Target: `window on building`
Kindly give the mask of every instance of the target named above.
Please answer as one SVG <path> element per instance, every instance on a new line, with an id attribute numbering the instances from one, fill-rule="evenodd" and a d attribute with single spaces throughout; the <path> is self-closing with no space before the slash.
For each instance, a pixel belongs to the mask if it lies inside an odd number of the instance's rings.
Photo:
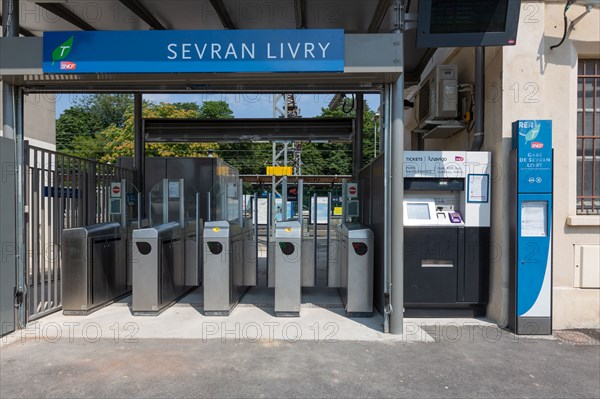
<path id="1" fill-rule="evenodd" d="M 578 71 L 577 132 L 577 214 L 600 214 L 600 60 L 579 60 Z"/>

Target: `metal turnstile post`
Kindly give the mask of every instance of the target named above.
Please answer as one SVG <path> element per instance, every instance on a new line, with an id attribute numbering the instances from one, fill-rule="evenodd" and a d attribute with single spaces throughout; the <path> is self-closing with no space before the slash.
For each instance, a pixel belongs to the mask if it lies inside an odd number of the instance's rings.
<path id="1" fill-rule="evenodd" d="M 275 315 L 296 317 L 300 314 L 301 292 L 301 230 L 299 221 L 284 221 L 276 223 L 275 236 Z"/>

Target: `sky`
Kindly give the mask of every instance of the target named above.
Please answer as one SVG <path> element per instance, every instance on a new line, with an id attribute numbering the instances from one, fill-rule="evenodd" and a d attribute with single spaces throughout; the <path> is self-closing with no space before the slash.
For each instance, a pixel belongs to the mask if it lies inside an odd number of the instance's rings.
<path id="1" fill-rule="evenodd" d="M 226 101 L 234 112 L 234 116 L 238 118 L 268 118 L 273 117 L 273 94 L 211 94 L 195 93 L 197 94 L 147 94 L 143 96 L 143 100 L 148 100 L 156 102 L 165 102 L 169 103 L 178 102 L 197 102 L 200 106 L 203 101 Z M 327 107 L 333 96 L 332 94 L 296 94 L 295 97 L 302 117 L 313 117 L 321 114 L 321 108 Z M 56 101 L 56 117 L 58 118 L 64 110 L 70 108 L 81 94 L 58 94 Z M 369 107 L 376 110 L 379 106 L 379 94 L 367 94 L 365 97 Z"/>

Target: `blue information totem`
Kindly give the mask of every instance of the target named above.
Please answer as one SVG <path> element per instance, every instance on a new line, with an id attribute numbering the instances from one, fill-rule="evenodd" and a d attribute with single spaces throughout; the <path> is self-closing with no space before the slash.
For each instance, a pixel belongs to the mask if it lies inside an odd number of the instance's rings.
<path id="1" fill-rule="evenodd" d="M 520 120 L 513 123 L 513 149 L 511 153 L 511 186 L 513 190 L 510 197 L 511 209 L 511 245 L 510 249 L 511 267 L 509 286 L 510 295 L 509 312 L 509 328 L 517 334 L 540 335 L 551 334 L 552 330 L 552 203 L 553 181 L 552 120 Z"/>

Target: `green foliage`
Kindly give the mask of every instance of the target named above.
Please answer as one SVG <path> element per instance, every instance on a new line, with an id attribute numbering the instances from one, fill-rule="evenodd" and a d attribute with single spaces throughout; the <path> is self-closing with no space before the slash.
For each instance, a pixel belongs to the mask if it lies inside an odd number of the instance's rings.
<path id="1" fill-rule="evenodd" d="M 302 148 L 303 174 L 322 174 L 326 175 L 345 174 L 352 174 L 352 144 L 335 144 L 305 143 Z M 362 167 L 370 162 L 373 157 L 374 119 L 375 113 L 369 109 L 368 105 L 365 101 L 363 115 L 363 148 Z M 355 110 L 351 99 L 345 98 L 338 107 L 332 110 L 328 108 L 322 108 L 322 114 L 318 117 L 331 118 L 340 118 L 355 117 Z M 351 112 L 344 112 L 347 110 Z"/>
<path id="2" fill-rule="evenodd" d="M 227 102 L 223 101 L 204 101 L 201 106 L 199 110 L 198 117 L 204 119 L 230 119 L 234 117 L 234 113 L 230 108 Z"/>
<path id="3" fill-rule="evenodd" d="M 113 125 L 119 127 L 124 126 L 125 111 L 132 109 L 132 96 L 123 94 L 96 94 L 85 96 L 76 100 L 75 105 L 63 112 L 56 122 L 56 141 L 58 151 L 79 156 L 90 154 L 90 158 L 97 159 L 98 153 L 91 150 L 87 152 L 85 145 L 95 148 L 95 140 L 102 144 L 104 141 L 102 137 L 96 137 L 100 132 Z"/>
<path id="4" fill-rule="evenodd" d="M 124 123 L 123 127 L 119 127 L 111 125 L 101 133 L 106 139 L 106 143 L 103 156 L 99 160 L 105 162 L 114 163 L 118 157 L 132 157 L 134 152 L 134 126 L 133 109 L 128 109 L 124 114 Z M 146 156 L 177 157 L 198 157 L 207 156 L 209 152 L 217 148 L 215 144 L 199 143 L 151 143 L 146 145 Z M 194 103 L 158 103 L 144 102 L 142 112 L 144 118 L 197 118 L 203 108 Z"/>
<path id="5" fill-rule="evenodd" d="M 66 109 L 56 122 L 56 140 L 58 151 L 69 153 L 73 153 L 74 143 L 75 138 L 82 136 L 93 139 L 95 134 L 103 128 L 99 115 L 90 112 L 82 106 L 75 106 Z"/>
<path id="6" fill-rule="evenodd" d="M 127 94 L 95 94 L 84 96 L 76 101 L 76 105 L 81 107 L 93 114 L 100 119 L 103 128 L 113 125 L 119 127 L 123 127 L 125 120 L 124 111 L 133 109 L 133 95 Z"/>
<path id="7" fill-rule="evenodd" d="M 133 100 L 131 95 L 115 94 L 97 94 L 85 96 L 77 101 L 74 106 L 64 111 L 57 121 L 57 146 L 59 151 L 78 156 L 113 163 L 120 157 L 133 155 Z M 243 174 L 264 174 L 266 166 L 272 163 L 272 145 L 268 143 L 228 143 L 218 144 L 196 143 L 154 143 L 146 145 L 146 156 L 177 156 L 186 157 L 207 156 L 211 151 L 235 167 Z M 314 143 L 302 143 L 302 175 L 339 175 L 352 173 L 352 144 Z M 143 117 L 148 118 L 188 118 L 227 119 L 235 117 L 226 101 L 206 101 L 199 105 L 193 102 L 169 103 L 155 103 L 144 101 L 143 106 Z M 363 138 L 363 166 L 369 162 L 373 156 L 374 113 L 365 102 Z M 347 98 L 339 107 L 333 110 L 323 108 L 320 117 L 354 117 L 354 110 L 347 114 L 343 110 L 352 108 Z"/>

